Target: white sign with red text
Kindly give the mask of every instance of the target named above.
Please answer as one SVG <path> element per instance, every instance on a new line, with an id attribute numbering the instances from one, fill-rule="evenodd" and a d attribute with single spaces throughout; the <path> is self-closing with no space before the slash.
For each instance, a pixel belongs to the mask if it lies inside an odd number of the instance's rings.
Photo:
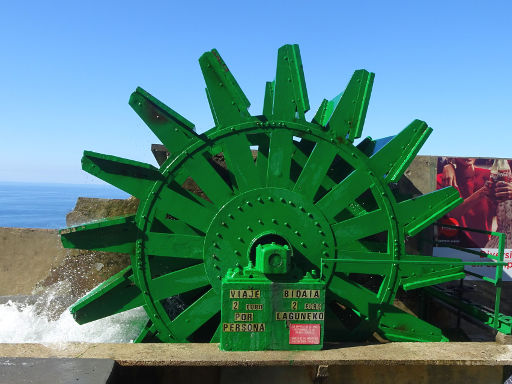
<path id="1" fill-rule="evenodd" d="M 487 262 L 493 262 L 494 260 L 469 253 L 445 247 L 433 247 L 433 256 L 458 258 L 464 261 Z M 465 270 L 494 279 L 496 276 L 496 267 L 492 266 L 488 267 L 484 266 L 465 266 Z M 504 262 L 509 263 L 503 268 L 502 281 L 512 281 L 512 249 L 505 249 L 504 256 Z M 498 254 L 498 250 L 493 248 L 470 248 L 472 250 L 484 252 L 490 255 L 497 256 Z M 466 279 L 471 280 L 476 280 L 477 278 L 468 274 Z"/>

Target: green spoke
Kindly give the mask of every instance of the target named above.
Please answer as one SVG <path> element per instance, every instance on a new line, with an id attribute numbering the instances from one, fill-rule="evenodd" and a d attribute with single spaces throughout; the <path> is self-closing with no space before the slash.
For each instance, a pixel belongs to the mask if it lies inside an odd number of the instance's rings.
<path id="1" fill-rule="evenodd" d="M 414 198 L 398 203 L 397 214 L 404 224 L 406 235 L 413 236 L 430 224 L 447 213 L 460 204 L 463 200 L 456 189 L 452 187 L 448 187 Z"/>
<path id="2" fill-rule="evenodd" d="M 222 324 L 219 324 L 215 331 L 210 340 L 210 343 L 219 343 L 220 341 L 220 336 L 222 331 L 221 330 L 222 328 Z"/>
<path id="3" fill-rule="evenodd" d="M 315 147 L 315 143 L 305 139 L 303 139 L 299 142 L 294 142 L 293 160 L 300 166 L 298 167 L 304 168 L 309 159 L 309 157 Z M 321 185 L 322 188 L 327 191 L 336 185 L 336 183 L 328 174 L 324 174 Z"/>
<path id="4" fill-rule="evenodd" d="M 280 187 L 289 187 L 291 183 L 290 175 L 291 159 L 293 148 L 293 137 L 291 131 L 280 129 L 276 129 L 271 132 L 267 173 L 267 186 Z"/>
<path id="5" fill-rule="evenodd" d="M 285 45 L 278 49 L 278 56 L 276 76 L 274 94 L 273 115 L 274 119 L 293 121 L 297 119 L 304 120 L 305 114 L 309 109 L 309 103 L 300 54 L 299 47 L 296 45 Z"/>
<path id="6" fill-rule="evenodd" d="M 354 309 L 362 316 L 366 318 L 371 319 L 372 327 L 376 330 L 383 336 L 393 341 L 446 341 L 439 329 L 387 303 L 381 303 L 376 294 L 356 283 L 340 275 L 334 275 L 329 288 L 332 294 L 336 296 L 337 301 Z"/>
<path id="7" fill-rule="evenodd" d="M 315 116 L 314 121 L 325 127 L 326 125 L 336 138 L 347 139 L 352 142 L 356 138 L 362 137 L 361 136 L 375 75 L 365 70 L 356 70 L 344 92 L 340 94 L 332 100 L 328 102 L 324 100 Z"/>
<path id="8" fill-rule="evenodd" d="M 361 239 L 371 235 L 379 233 L 387 229 L 388 217 L 381 209 L 377 209 L 377 210 L 349 219 L 333 225 L 332 227 L 337 243 L 341 248 L 345 242 L 349 242 Z"/>
<path id="9" fill-rule="evenodd" d="M 271 81 L 273 82 L 266 82 L 265 91 L 264 102 L 263 111 L 263 115 L 268 119 L 272 118 L 273 110 L 274 95 L 275 85 L 275 81 Z"/>
<path id="10" fill-rule="evenodd" d="M 392 264 L 388 263 L 394 258 L 391 254 L 366 251 L 353 251 L 341 250 L 338 252 L 340 261 L 335 263 L 335 272 L 344 273 L 344 274 L 355 273 L 374 274 L 381 275 L 385 274 Z M 369 260 L 378 261 L 382 261 L 382 263 L 373 262 L 371 263 L 364 263 Z M 351 260 L 351 262 L 346 262 L 343 260 Z"/>
<path id="11" fill-rule="evenodd" d="M 334 107 L 341 97 L 343 93 L 341 93 L 330 101 L 323 99 L 315 115 L 312 120 L 312 122 L 320 125 L 324 127 L 327 125 L 329 119 L 332 114 Z"/>
<path id="12" fill-rule="evenodd" d="M 175 271 L 192 266 L 197 264 L 202 263 L 203 260 L 188 258 L 179 257 L 161 256 L 149 255 L 148 258 L 152 277 L 155 278 L 171 272 Z"/>
<path id="13" fill-rule="evenodd" d="M 197 235 L 197 233 L 191 226 L 187 225 L 184 221 L 174 218 L 170 218 L 160 217 L 157 221 L 160 223 L 169 231 L 174 234 Z"/>
<path id="14" fill-rule="evenodd" d="M 384 178 L 388 183 L 397 182 L 410 164 L 432 131 L 425 122 L 418 120 L 414 120 L 411 124 L 394 137 L 381 149 L 370 158 L 370 162 L 376 173 Z"/>
<path id="15" fill-rule="evenodd" d="M 293 190 L 313 200 L 313 199 L 322 183 L 336 154 L 336 148 L 327 142 L 321 141 L 315 147 L 307 160 L 297 181 Z"/>
<path id="16" fill-rule="evenodd" d="M 305 166 L 313 150 L 317 143 L 302 138 L 299 142 L 293 141 L 294 148 L 293 149 L 293 159 L 302 169 Z M 333 185 L 335 184 L 333 181 Z"/>
<path id="17" fill-rule="evenodd" d="M 233 197 L 233 191 L 215 169 L 211 163 L 204 157 L 200 155 L 189 159 L 185 166 L 191 177 L 199 186 L 209 199 L 217 205 L 220 206 L 226 201 Z"/>
<path id="18" fill-rule="evenodd" d="M 452 258 L 417 255 L 406 255 L 401 258 L 404 262 L 400 264 L 399 274 L 401 279 L 400 283 L 404 290 L 410 290 L 465 278 L 464 266 L 458 264 L 462 259 Z"/>
<path id="19" fill-rule="evenodd" d="M 380 252 L 386 252 L 386 245 L 379 242 L 373 242 L 365 241 L 363 242 L 355 240 L 356 241 L 348 241 L 343 243 L 338 246 L 341 248 L 340 252 L 350 251 L 365 252 L 369 251 Z"/>
<path id="20" fill-rule="evenodd" d="M 190 336 L 204 324 L 220 311 L 220 298 L 216 292 L 212 289 L 211 289 L 183 311 L 171 324 L 173 334 L 178 335 L 180 339 L 184 340 Z"/>
<path id="21" fill-rule="evenodd" d="M 372 156 L 385 146 L 388 143 L 393 139 L 393 136 L 383 138 L 374 140 L 368 137 L 361 141 L 356 147 L 368 157 Z"/>
<path id="22" fill-rule="evenodd" d="M 269 137 L 265 136 L 265 141 L 258 145 L 258 151 L 256 163 L 256 167 L 261 181 L 262 181 L 264 185 L 266 180 L 268 167 L 269 149 L 269 143 L 268 138 Z"/>
<path id="23" fill-rule="evenodd" d="M 334 187 L 316 203 L 316 206 L 321 209 L 329 220 L 333 221 L 335 216 L 348 206 L 352 202 L 366 190 L 370 187 L 371 180 L 363 170 L 359 169 L 354 171 L 347 177 Z"/>
<path id="24" fill-rule="evenodd" d="M 138 307 L 144 304 L 144 299 L 139 289 L 132 281 L 133 277 L 131 265 L 113 276 L 98 286 L 74 304 L 71 308 L 71 312 L 76 321 L 80 324 L 88 323 L 89 322 Z"/>
<path id="25" fill-rule="evenodd" d="M 150 284 L 152 299 L 155 300 L 160 300 L 187 292 L 210 285 L 205 272 L 205 268 L 203 263 L 192 266 L 169 273 L 151 280 Z"/>
<path id="26" fill-rule="evenodd" d="M 161 221 L 167 218 L 167 214 L 171 214 L 171 215 L 204 232 L 206 232 L 207 229 L 215 212 L 212 208 L 201 204 L 194 200 L 168 187 L 164 187 L 160 192 L 160 199 L 158 209 L 155 216 Z"/>
<path id="27" fill-rule="evenodd" d="M 380 320 L 378 333 L 382 336 L 391 341 L 419 341 L 442 342 L 449 341 L 442 333 L 440 329 L 418 318 L 395 307 L 389 304 L 384 304 L 379 307 L 381 319 Z"/>
<path id="28" fill-rule="evenodd" d="M 156 233 L 154 232 L 149 234 L 145 244 L 145 252 L 150 255 L 162 256 L 166 256 L 174 258 L 203 259 L 202 249 L 203 247 L 204 237 L 199 236 L 176 234 L 172 234 Z"/>
<path id="29" fill-rule="evenodd" d="M 207 94 L 217 128 L 246 121 L 250 119 L 251 117 L 248 111 L 250 104 L 248 100 L 216 49 L 214 49 L 209 52 L 204 53 L 199 60 L 200 65 L 207 87 Z"/>
<path id="30" fill-rule="evenodd" d="M 335 295 L 338 302 L 354 309 L 363 316 L 368 317 L 373 308 L 377 306 L 380 302 L 376 294 L 359 284 L 352 281 L 345 277 L 335 274 L 332 278 L 329 287 L 330 292 Z"/>
<path id="31" fill-rule="evenodd" d="M 325 309 L 325 319 L 324 323 L 325 327 L 324 339 L 329 340 L 341 340 L 346 341 L 346 337 L 349 332 L 347 328 L 329 305 L 326 302 Z"/>
<path id="32" fill-rule="evenodd" d="M 194 124 L 189 121 L 151 95 L 140 87 L 138 87 L 135 92 L 131 94 L 129 104 L 159 139 L 173 156 L 181 152 L 194 141 L 200 137 L 195 133 Z"/>
<path id="33" fill-rule="evenodd" d="M 244 192 L 261 186 L 261 182 L 259 176 L 252 153 L 250 148 L 250 144 L 245 135 L 232 135 L 224 139 L 223 144 L 223 151 L 227 167 L 234 177 L 239 191 Z"/>
<path id="34" fill-rule="evenodd" d="M 314 148 L 314 143 L 304 139 L 303 139 L 298 143 L 294 141 L 295 149 L 293 155 L 293 160 L 300 166 L 298 167 L 304 168 L 309 159 L 309 157 Z M 320 185 L 323 190 L 328 191 L 338 184 L 334 181 L 329 173 L 332 170 L 328 169 L 328 172 L 324 176 L 322 180 Z M 349 212 L 355 216 L 359 215 L 366 212 L 366 211 L 360 204 L 354 201 L 346 208 Z M 338 176 L 339 176 L 342 171 L 344 173 L 349 171 L 345 170 L 341 171 L 337 171 Z M 336 156 L 330 166 L 332 167 L 336 160 Z M 328 149 L 325 153 L 329 153 Z"/>
<path id="35" fill-rule="evenodd" d="M 106 219 L 65 229 L 60 231 L 61 239 L 62 243 L 65 248 L 74 248 L 110 252 L 129 253 L 133 253 L 138 230 L 134 220 L 134 216 L 126 216 L 110 219 Z"/>
<path id="36" fill-rule="evenodd" d="M 144 199 L 152 185 L 157 181 L 162 180 L 162 176 L 158 169 L 148 164 L 135 161 L 114 156 L 97 153 L 85 150 L 82 159 L 82 169 L 87 172 L 128 193 L 140 199 Z"/>
<path id="37" fill-rule="evenodd" d="M 148 320 L 147 324 L 145 326 L 137 337 L 133 342 L 134 343 L 143 343 L 154 339 L 155 337 L 156 332 L 156 328 L 152 321 Z"/>

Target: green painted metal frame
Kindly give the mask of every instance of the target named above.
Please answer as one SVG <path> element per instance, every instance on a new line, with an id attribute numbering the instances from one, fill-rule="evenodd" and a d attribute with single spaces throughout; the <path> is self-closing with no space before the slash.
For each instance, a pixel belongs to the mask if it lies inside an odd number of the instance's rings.
<path id="1" fill-rule="evenodd" d="M 361 136 L 375 74 L 364 70 L 356 70 L 344 92 L 330 101 L 324 100 L 311 122 L 305 119 L 310 107 L 298 45 L 285 45 L 278 50 L 275 80 L 266 83 L 263 115 L 253 116 L 248 112 L 250 103 L 216 49 L 204 53 L 199 61 L 215 126 L 201 135 L 196 133 L 194 124 L 141 88 L 131 95 L 129 104 L 168 149 L 171 157 L 159 168 L 132 160 L 85 151 L 82 161 L 82 169 L 141 199 L 135 216 L 106 220 L 61 231 L 62 242 L 67 247 L 131 253 L 131 267 L 102 284 L 72 307 L 71 311 L 79 322 L 115 314 L 141 303 L 150 319 L 137 342 L 156 338 L 165 342 L 195 341 L 198 337 L 215 342 L 219 340 L 220 282 L 230 268 L 249 265 L 252 245 L 268 234 L 278 235 L 286 240 L 294 252 L 292 271 L 309 272 L 322 270 L 330 303 L 359 318 L 355 327 L 347 326 L 332 308 L 326 315 L 326 336 L 336 340 L 364 339 L 376 331 L 391 340 L 447 341 L 440 330 L 392 306 L 398 288 L 411 289 L 461 277 L 462 269 L 456 259 L 441 261 L 430 256 L 407 255 L 405 251 L 405 236 L 412 236 L 462 202 L 458 192 L 451 187 L 397 203 L 389 185 L 399 180 L 432 131 L 424 121 L 415 120 L 393 138 L 374 140 L 368 137 L 356 146 L 353 141 Z M 351 274 L 381 275 L 383 280 L 376 293 L 353 280 Z M 180 313 L 171 315 L 166 305 L 168 298 L 183 297 L 187 307 Z M 191 178 L 201 188 L 203 195 L 191 193 L 182 186 Z M 228 168 L 223 170 L 211 160 L 222 152 Z M 332 268 L 321 260 L 345 259 Z M 258 147 L 256 162 L 250 149 Z M 374 239 L 380 234 L 385 234 L 385 239 Z"/>
<path id="2" fill-rule="evenodd" d="M 496 289 L 494 304 L 494 309 L 492 313 L 482 310 L 475 306 L 463 301 L 458 301 L 438 290 L 433 287 L 424 289 L 428 294 L 448 303 L 465 313 L 479 320 L 486 325 L 508 335 L 512 333 L 512 317 L 500 313 L 502 286 L 503 266 L 509 265 L 504 260 L 504 253 L 506 238 L 506 234 L 502 233 L 458 226 L 436 223 L 435 225 L 440 227 L 459 230 L 463 231 L 480 233 L 498 237 L 498 255 L 494 256 L 486 253 L 464 248 L 459 246 L 449 245 L 445 245 L 442 243 L 436 243 L 436 246 L 450 248 L 487 258 L 496 261 L 490 262 L 464 262 L 460 264 L 471 266 L 484 266 L 495 267 L 495 277 L 494 279 L 469 271 L 465 271 L 466 274 L 473 276 L 494 285 Z"/>

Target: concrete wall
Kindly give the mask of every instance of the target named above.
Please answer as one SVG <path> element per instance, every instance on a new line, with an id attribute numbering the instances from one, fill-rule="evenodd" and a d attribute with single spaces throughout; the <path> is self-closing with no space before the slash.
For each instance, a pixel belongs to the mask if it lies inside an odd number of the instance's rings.
<path id="1" fill-rule="evenodd" d="M 393 343 L 373 345 L 334 344 L 321 351 L 281 351 L 221 352 L 216 344 L 100 344 L 68 343 L 66 344 L 0 344 L 0 356 L 12 358 L 51 358 L 108 359 L 117 363 L 109 383 L 136 383 L 149 382 L 153 383 L 250 384 L 262 383 L 271 384 L 327 384 L 331 383 L 364 384 L 382 383 L 387 384 L 432 384 L 443 383 L 502 384 L 509 378 L 512 359 L 512 346 L 494 343 Z"/>
<path id="2" fill-rule="evenodd" d="M 46 278 L 52 268 L 62 263 L 66 255 L 66 251 L 62 246 L 56 230 L 15 228 L 10 228 L 0 227 L 0 296 L 7 295 L 23 295 L 30 294 L 37 283 Z"/>

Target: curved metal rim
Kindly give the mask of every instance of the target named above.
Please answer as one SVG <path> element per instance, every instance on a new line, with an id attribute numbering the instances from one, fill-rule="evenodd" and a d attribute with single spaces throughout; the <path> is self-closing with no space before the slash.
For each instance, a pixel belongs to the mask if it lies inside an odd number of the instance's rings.
<path id="1" fill-rule="evenodd" d="M 198 140 L 181 153 L 169 159 L 161 168 L 165 181 L 156 182 L 145 200 L 137 212 L 136 219 L 137 225 L 140 230 L 135 253 L 132 257 L 132 264 L 134 268 L 135 279 L 144 295 L 146 311 L 158 330 L 158 337 L 163 341 L 169 342 L 184 341 L 178 335 L 174 335 L 170 326 L 170 320 L 163 306 L 152 298 L 149 283 L 151 279 L 150 262 L 144 251 L 144 235 L 149 231 L 153 218 L 154 208 L 157 203 L 160 191 L 173 176 L 192 155 L 211 151 L 214 146 L 229 136 L 234 135 L 253 133 L 265 133 L 280 129 L 293 130 L 296 136 L 317 142 L 321 140 L 326 141 L 337 147 L 337 153 L 351 166 L 355 169 L 365 169 L 372 182 L 371 191 L 380 208 L 387 212 L 388 224 L 388 250 L 392 255 L 393 260 L 397 260 L 404 251 L 404 235 L 395 213 L 396 201 L 391 191 L 386 183 L 375 176 L 368 164 L 368 157 L 349 142 L 339 144 L 315 124 L 277 121 L 268 123 L 256 122 L 245 123 L 220 130 L 211 130 L 202 135 L 206 140 L 202 142 Z M 389 269 L 381 275 L 386 276 L 378 293 L 379 303 L 389 303 L 394 299 L 399 283 L 397 276 L 397 264 L 390 264 Z M 335 256 L 339 257 L 338 245 Z"/>

